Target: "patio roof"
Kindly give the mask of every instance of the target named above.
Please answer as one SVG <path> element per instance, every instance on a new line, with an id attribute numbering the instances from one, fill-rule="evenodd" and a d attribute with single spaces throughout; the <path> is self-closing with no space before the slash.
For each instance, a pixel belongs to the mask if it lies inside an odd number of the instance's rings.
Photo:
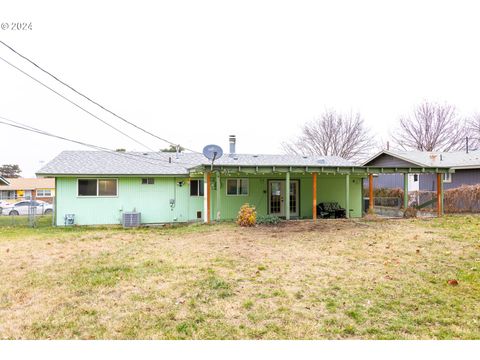
<path id="1" fill-rule="evenodd" d="M 418 166 L 412 167 L 393 167 L 347 166 L 262 166 L 220 165 L 214 164 L 213 166 L 209 165 L 203 165 L 190 169 L 190 174 L 201 174 L 207 171 L 219 172 L 226 175 L 245 174 L 256 174 L 260 175 L 265 174 L 297 173 L 308 174 L 316 173 L 323 174 L 344 174 L 364 176 L 371 174 L 386 173 L 384 174 L 403 173 L 444 173 L 455 172 L 452 169 L 444 167 L 422 167 Z"/>

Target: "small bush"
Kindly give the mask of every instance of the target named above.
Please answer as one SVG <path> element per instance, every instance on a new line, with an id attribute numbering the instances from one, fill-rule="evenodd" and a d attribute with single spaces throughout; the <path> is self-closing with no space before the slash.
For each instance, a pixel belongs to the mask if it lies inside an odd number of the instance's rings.
<path id="1" fill-rule="evenodd" d="M 417 209 L 413 207 L 408 207 L 404 212 L 404 217 L 407 218 L 416 218 L 417 216 Z"/>
<path id="2" fill-rule="evenodd" d="M 255 225 L 257 216 L 255 207 L 251 206 L 247 203 L 248 204 L 245 204 L 241 207 L 237 217 L 237 223 L 238 225 L 247 227 Z"/>
<path id="3" fill-rule="evenodd" d="M 265 215 L 263 216 L 258 216 L 256 220 L 257 225 L 258 224 L 267 225 L 276 225 L 282 221 L 282 219 L 277 216 L 273 215 Z"/>

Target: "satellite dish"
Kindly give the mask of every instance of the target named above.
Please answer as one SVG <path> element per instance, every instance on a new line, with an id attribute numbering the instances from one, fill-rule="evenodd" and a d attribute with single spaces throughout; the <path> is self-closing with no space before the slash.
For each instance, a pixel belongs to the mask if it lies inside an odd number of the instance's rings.
<path id="1" fill-rule="evenodd" d="M 215 160 L 220 158 L 223 154 L 223 151 L 221 147 L 217 145 L 211 144 L 212 145 L 208 145 L 203 148 L 203 155 L 212 162 L 212 167 L 213 169 L 213 164 Z"/>

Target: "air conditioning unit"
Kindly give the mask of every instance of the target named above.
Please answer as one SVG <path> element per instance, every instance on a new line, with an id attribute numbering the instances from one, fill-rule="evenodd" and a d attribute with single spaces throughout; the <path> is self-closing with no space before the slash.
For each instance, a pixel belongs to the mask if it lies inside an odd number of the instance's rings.
<path id="1" fill-rule="evenodd" d="M 124 212 L 122 215 L 122 223 L 123 227 L 127 228 L 128 227 L 137 227 L 141 225 L 141 213 L 137 212 Z"/>

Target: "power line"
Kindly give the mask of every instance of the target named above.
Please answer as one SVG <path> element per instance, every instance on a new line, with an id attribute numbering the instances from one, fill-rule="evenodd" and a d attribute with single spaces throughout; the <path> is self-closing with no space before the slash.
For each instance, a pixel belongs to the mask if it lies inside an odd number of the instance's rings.
<path id="1" fill-rule="evenodd" d="M 126 153 L 117 151 L 103 147 L 64 137 L 59 135 L 56 135 L 34 127 L 0 116 L 0 119 L 6 120 L 4 121 L 0 120 L 0 124 L 6 125 L 12 127 L 27 131 L 32 132 L 51 137 L 60 139 L 66 141 L 71 142 L 97 150 L 103 151 L 115 154 L 115 155 L 125 157 L 132 160 L 141 161 L 154 165 L 159 165 L 159 161 L 160 162 L 171 164 L 171 162 L 167 160 L 156 158 L 145 159 L 142 155 L 130 153 Z M 174 164 L 193 166 L 194 164 L 175 161 Z M 5 121 L 11 122 L 11 124 L 6 122 Z M 156 161 L 158 162 L 151 162 Z"/>
<path id="2" fill-rule="evenodd" d="M 0 56 L 0 60 L 4 61 L 6 63 L 22 73 L 54 93 L 61 97 L 73 105 L 79 108 L 85 112 L 103 123 L 118 132 L 127 137 L 138 144 L 152 151 L 156 151 L 155 150 L 142 143 L 114 126 L 110 124 L 96 115 L 87 110 L 73 101 L 69 99 L 55 90 L 34 77 L 24 71 L 7 60 Z"/>
<path id="3" fill-rule="evenodd" d="M 43 72 L 47 74 L 63 85 L 102 109 L 107 112 L 126 123 L 140 130 L 149 135 L 176 147 L 181 145 L 176 143 L 172 142 L 153 133 L 141 127 L 119 115 L 77 90 L 54 75 L 40 66 L 36 63 L 20 53 L 4 42 L 0 40 L 0 43 L 22 58 L 30 63 Z M 193 150 L 183 147 L 186 150 L 196 153 L 198 153 L 198 151 Z"/>

